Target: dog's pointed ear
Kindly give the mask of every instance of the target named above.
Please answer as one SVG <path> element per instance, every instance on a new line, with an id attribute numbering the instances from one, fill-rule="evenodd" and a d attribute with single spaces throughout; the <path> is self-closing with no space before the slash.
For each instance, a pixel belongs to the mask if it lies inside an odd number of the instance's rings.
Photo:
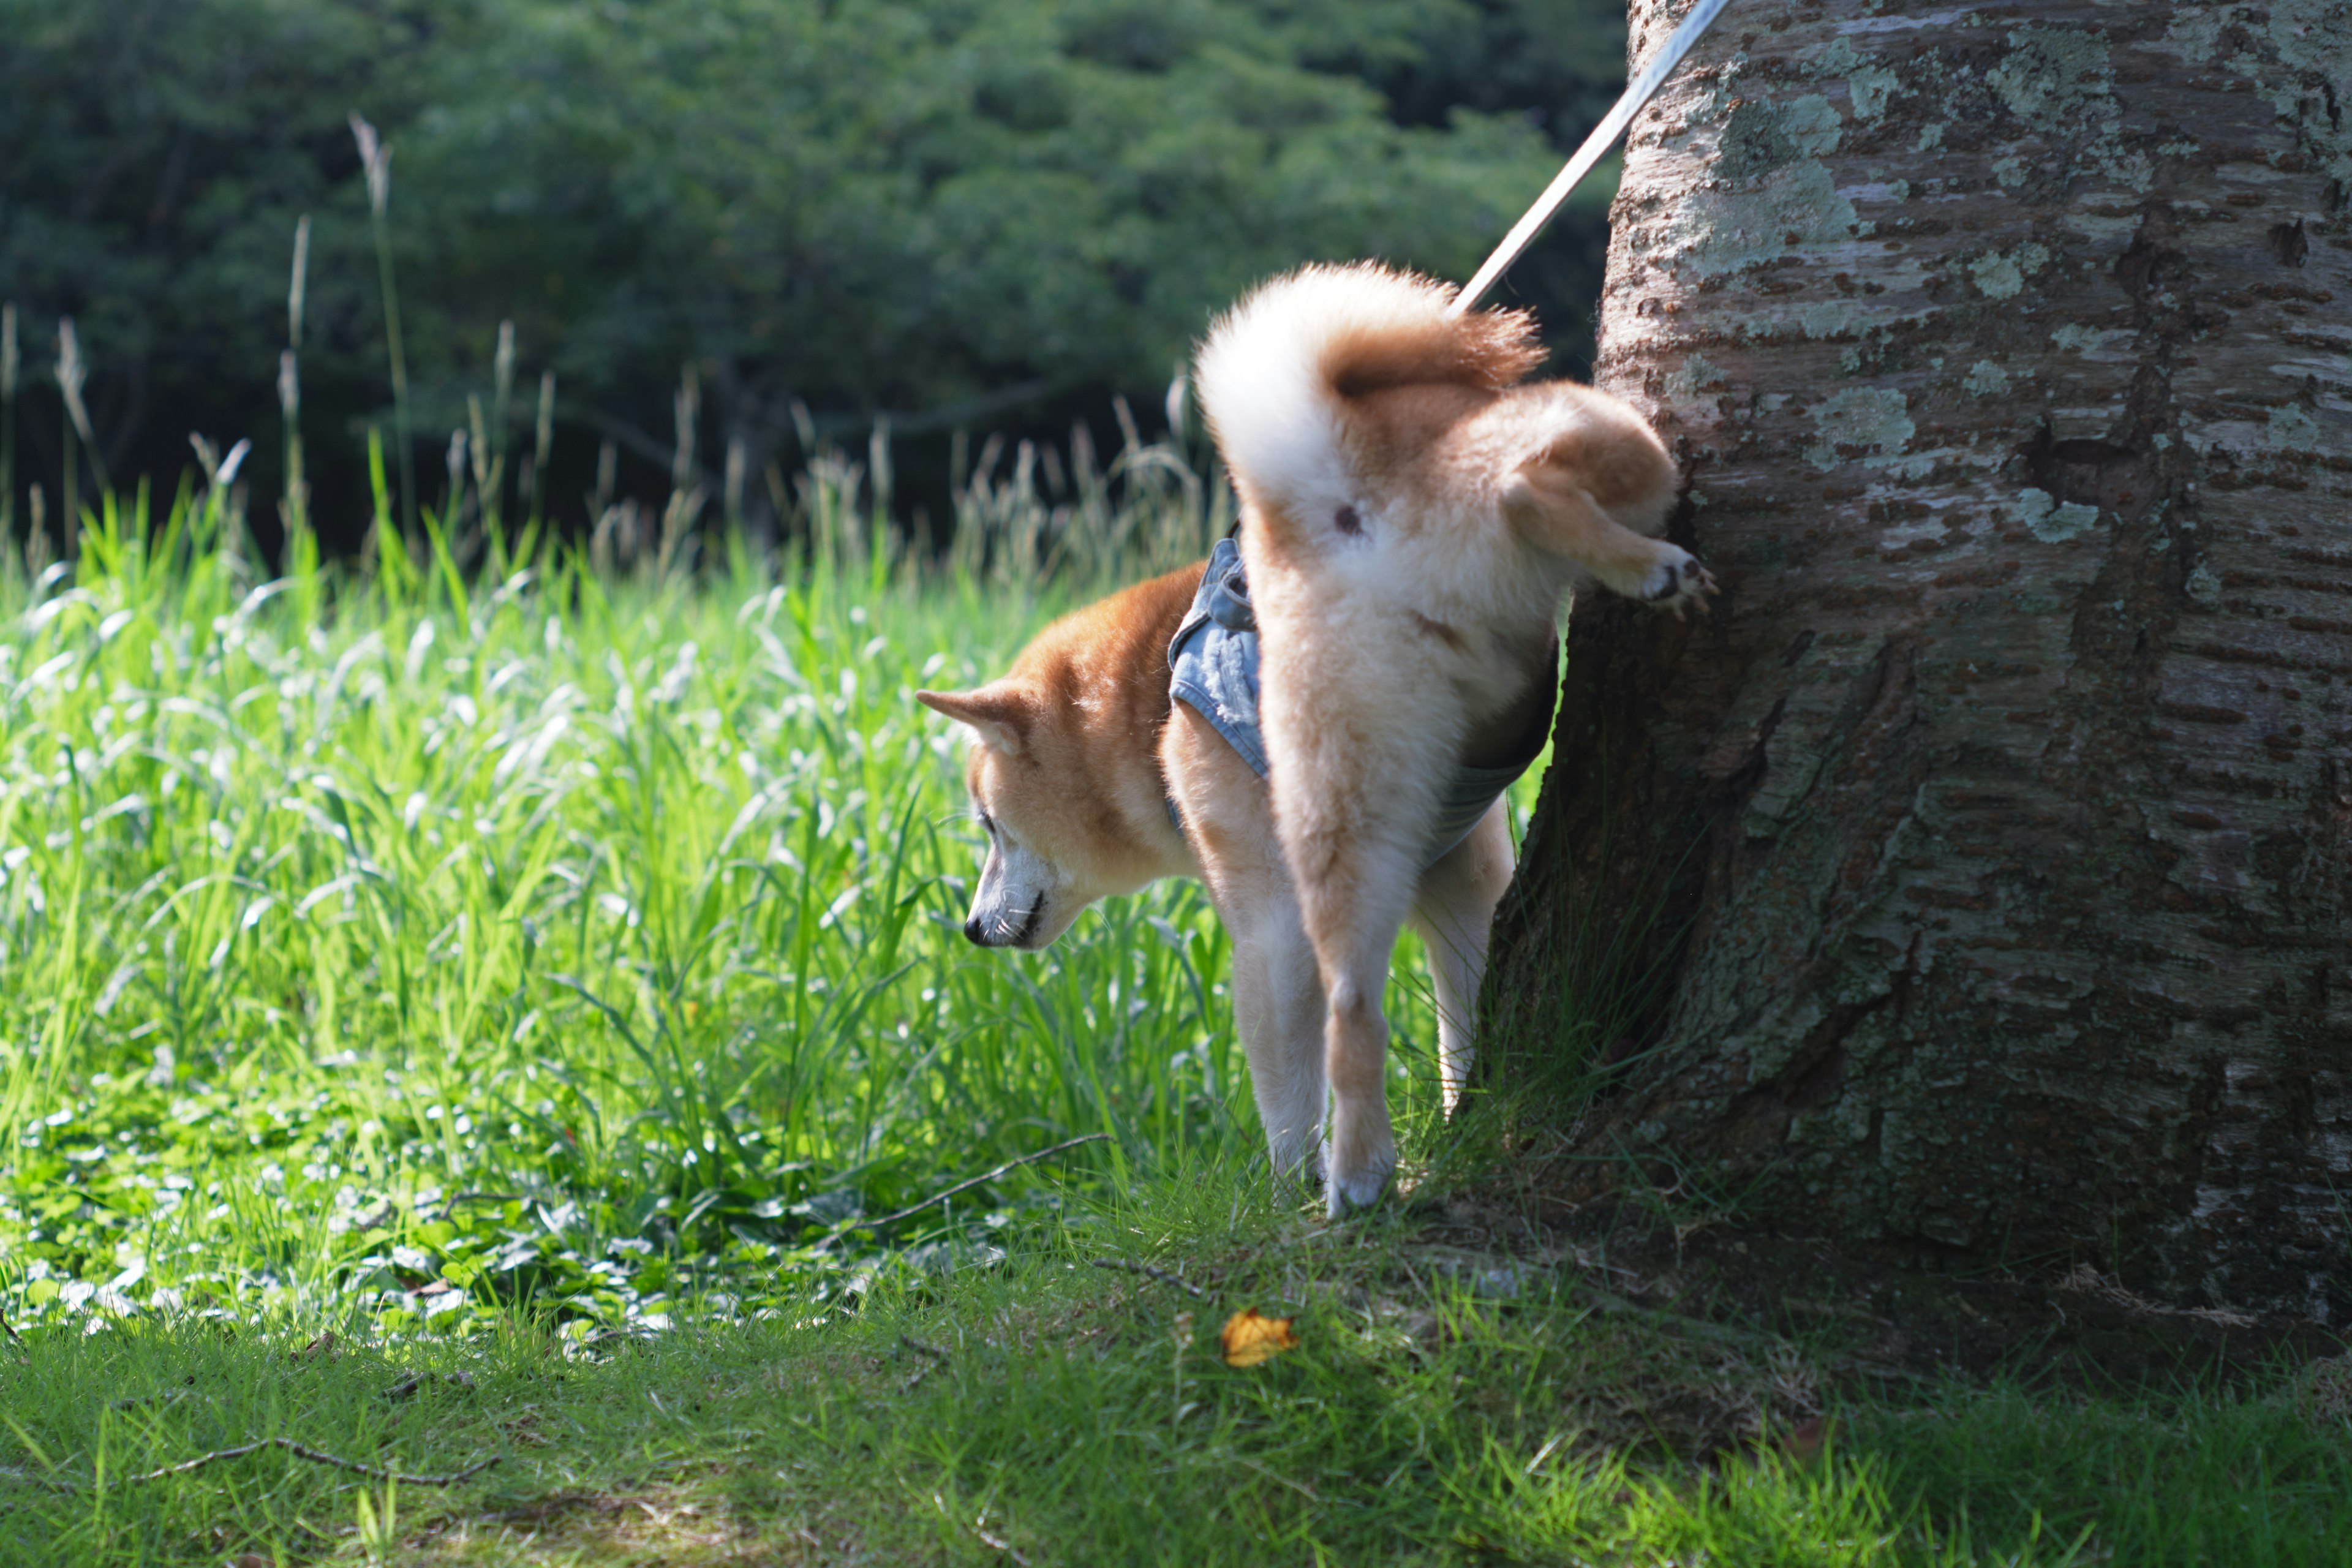
<path id="1" fill-rule="evenodd" d="M 945 693 L 919 689 L 914 696 L 924 705 L 972 730 L 982 744 L 1008 756 L 1022 753 L 1034 710 L 1031 699 L 1019 689 L 999 681 L 969 692 Z"/>

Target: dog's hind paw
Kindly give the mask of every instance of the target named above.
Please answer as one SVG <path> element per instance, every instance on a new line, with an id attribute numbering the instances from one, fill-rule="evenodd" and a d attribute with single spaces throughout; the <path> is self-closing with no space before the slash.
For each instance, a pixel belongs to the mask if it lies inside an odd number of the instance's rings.
<path id="1" fill-rule="evenodd" d="M 1693 555 L 1675 545 L 1660 545 L 1661 553 L 1643 584 L 1641 597 L 1683 619 L 1687 610 L 1695 609 L 1705 615 L 1708 608 L 1706 601 L 1719 591 L 1711 574 Z"/>
<path id="2" fill-rule="evenodd" d="M 1327 1149 L 1325 1194 L 1328 1216 L 1335 1220 L 1344 1218 L 1352 1211 L 1369 1208 L 1378 1203 L 1387 1187 L 1395 1164 L 1394 1151 L 1367 1162 L 1360 1170 L 1340 1171 L 1330 1160 Z"/>

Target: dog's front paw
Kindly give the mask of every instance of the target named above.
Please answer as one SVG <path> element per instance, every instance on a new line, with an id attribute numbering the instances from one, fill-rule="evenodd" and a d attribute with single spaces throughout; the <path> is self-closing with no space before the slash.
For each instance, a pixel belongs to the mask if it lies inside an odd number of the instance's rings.
<path id="1" fill-rule="evenodd" d="M 1296 1128 L 1269 1128 L 1269 1152 L 1274 1172 L 1278 1179 L 1312 1188 L 1322 1184 L 1328 1166 L 1328 1147 L 1319 1125 L 1310 1123 Z"/>
<path id="2" fill-rule="evenodd" d="M 1659 544 L 1659 555 L 1643 583 L 1639 596 L 1683 619 L 1686 611 L 1694 608 L 1704 614 L 1707 611 L 1707 600 L 1719 591 L 1710 574 L 1689 552 L 1671 544 Z"/>

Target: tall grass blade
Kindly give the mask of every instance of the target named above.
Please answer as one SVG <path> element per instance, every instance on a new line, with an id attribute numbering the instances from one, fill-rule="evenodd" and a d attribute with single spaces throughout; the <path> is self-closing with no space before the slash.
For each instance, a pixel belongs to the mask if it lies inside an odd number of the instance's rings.
<path id="1" fill-rule="evenodd" d="M 372 231 L 378 261 L 380 290 L 383 307 L 390 376 L 394 400 L 396 454 L 399 476 L 402 538 L 413 542 L 416 536 L 419 505 L 415 477 L 414 436 L 397 288 L 388 226 L 389 169 L 393 149 L 381 142 L 373 126 L 354 110 L 348 118 L 362 163 L 370 201 Z"/>

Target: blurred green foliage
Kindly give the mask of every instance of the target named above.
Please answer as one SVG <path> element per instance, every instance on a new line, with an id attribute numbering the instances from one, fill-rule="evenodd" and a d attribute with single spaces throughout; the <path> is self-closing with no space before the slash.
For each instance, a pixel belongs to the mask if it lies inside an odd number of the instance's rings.
<path id="1" fill-rule="evenodd" d="M 1211 311 L 1256 278 L 1306 259 L 1373 256 L 1459 278 L 1499 236 L 1622 77 L 1622 9 L 1606 0 L 0 0 L 0 297 L 19 303 L 28 350 L 19 481 L 57 477 L 63 416 L 52 384 L 33 384 L 57 316 L 73 314 L 92 368 L 90 409 L 114 475 L 177 469 L 187 429 L 256 441 L 256 487 L 271 485 L 289 256 L 297 216 L 314 218 L 303 384 L 320 516 L 357 513 L 361 432 L 391 419 L 365 193 L 345 115 L 363 112 L 393 145 L 391 217 L 418 411 L 418 469 L 430 476 L 469 391 L 484 390 L 499 321 L 517 322 L 526 388 L 542 365 L 561 377 L 560 467 L 578 481 L 610 438 L 652 479 L 669 468 L 672 390 L 690 360 L 704 382 L 697 461 L 714 475 L 730 438 L 743 442 L 751 471 L 799 458 L 798 402 L 819 435 L 857 439 L 885 413 L 901 435 L 1084 417 L 1117 392 L 1156 396 Z M 1598 260 L 1591 206 L 1527 272 L 1570 343 Z"/>

